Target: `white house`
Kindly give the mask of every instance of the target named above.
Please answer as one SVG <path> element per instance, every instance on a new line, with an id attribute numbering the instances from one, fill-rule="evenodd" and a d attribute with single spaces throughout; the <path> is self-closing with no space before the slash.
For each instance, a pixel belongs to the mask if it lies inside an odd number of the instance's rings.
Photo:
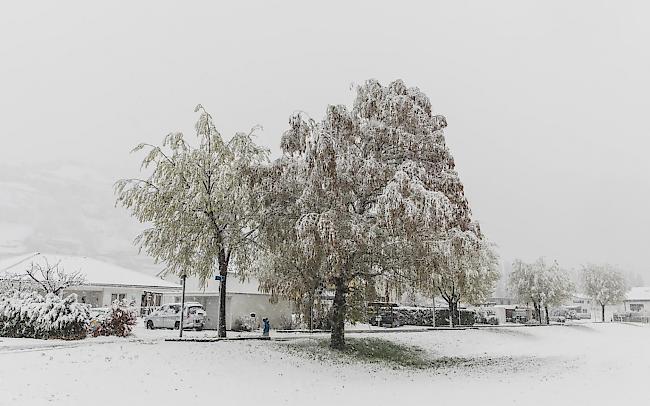
<path id="1" fill-rule="evenodd" d="M 626 312 L 649 315 L 650 313 L 650 287 L 634 287 L 626 294 L 626 298 L 623 303 L 624 305 L 624 311 Z"/>
<path id="2" fill-rule="evenodd" d="M 268 318 L 273 328 L 281 328 L 285 321 L 291 320 L 293 305 L 288 301 L 280 299 L 277 303 L 271 303 L 271 295 L 259 292 L 259 282 L 252 277 L 242 281 L 236 273 L 229 273 L 227 283 L 226 308 L 226 328 L 230 330 L 234 322 L 238 319 L 245 323 L 259 323 L 264 317 Z M 206 329 L 217 329 L 219 312 L 219 293 L 220 281 L 215 280 L 216 272 L 213 276 L 205 281 L 205 285 L 201 285 L 198 278 L 194 276 L 186 278 L 186 301 L 194 301 L 202 304 L 206 312 Z M 165 279 L 176 284 L 182 283 L 178 275 L 165 275 Z M 175 301 L 180 301 L 180 293 L 176 294 Z"/>
<path id="3" fill-rule="evenodd" d="M 576 293 L 571 296 L 570 302 L 567 306 L 566 305 L 567 309 L 575 311 L 576 315 L 579 319 L 591 319 L 593 313 L 597 313 L 597 310 L 594 305 L 592 299 L 585 295 L 580 293 Z"/>
<path id="4" fill-rule="evenodd" d="M 81 286 L 70 287 L 64 290 L 64 294 L 76 293 L 80 302 L 89 304 L 93 307 L 107 307 L 115 300 L 124 300 L 136 307 L 142 308 L 143 313 L 150 307 L 173 301 L 180 292 L 180 285 L 163 279 L 106 262 L 87 257 L 36 253 L 34 254 L 7 258 L 0 261 L 0 279 L 4 277 L 24 275 L 26 270 L 34 263 L 44 265 L 46 261 L 51 265 L 58 264 L 66 273 L 79 272 L 85 279 L 85 283 Z"/>

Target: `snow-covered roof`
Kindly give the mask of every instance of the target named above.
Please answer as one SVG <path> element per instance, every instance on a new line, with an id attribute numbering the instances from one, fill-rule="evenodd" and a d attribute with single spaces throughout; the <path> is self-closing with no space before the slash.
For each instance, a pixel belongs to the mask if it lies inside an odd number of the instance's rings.
<path id="1" fill-rule="evenodd" d="M 650 287 L 633 287 L 626 295 L 626 300 L 631 301 L 631 300 L 644 301 L 650 301 Z"/>
<path id="2" fill-rule="evenodd" d="M 87 286 L 121 286 L 172 289 L 180 289 L 180 285 L 172 282 L 113 264 L 87 257 L 62 255 L 42 253 L 37 253 L 30 255 L 15 256 L 0 260 L 0 278 L 5 274 L 19 275 L 24 273 L 31 263 L 36 263 L 44 265 L 46 260 L 51 265 L 60 262 L 60 267 L 67 272 L 80 272 L 85 278 Z"/>

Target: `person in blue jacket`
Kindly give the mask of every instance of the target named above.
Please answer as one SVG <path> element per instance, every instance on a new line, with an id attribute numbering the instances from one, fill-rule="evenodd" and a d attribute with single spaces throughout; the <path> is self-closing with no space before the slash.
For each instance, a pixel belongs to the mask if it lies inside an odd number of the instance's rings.
<path id="1" fill-rule="evenodd" d="M 270 328 L 270 323 L 268 319 L 269 318 L 263 318 L 263 335 L 264 337 L 268 337 L 269 336 Z"/>

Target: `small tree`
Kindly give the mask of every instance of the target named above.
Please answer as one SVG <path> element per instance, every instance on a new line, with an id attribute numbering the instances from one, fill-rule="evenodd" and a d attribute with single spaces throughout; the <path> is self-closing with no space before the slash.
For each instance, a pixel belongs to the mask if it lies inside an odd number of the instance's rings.
<path id="1" fill-rule="evenodd" d="M 499 277 L 498 266 L 498 257 L 494 251 L 493 246 L 482 238 L 477 226 L 473 230 L 463 231 L 456 229 L 450 230 L 448 240 L 443 242 L 434 273 L 435 285 L 443 299 L 447 302 L 449 309 L 449 326 L 455 326 L 454 318 L 457 313 L 459 322 L 458 304 L 462 300 L 474 303 L 484 301 L 490 293 L 494 290 L 494 286 Z"/>
<path id="2" fill-rule="evenodd" d="M 43 264 L 36 262 L 32 262 L 29 269 L 25 270 L 25 275 L 31 279 L 31 281 L 41 288 L 45 294 L 51 293 L 60 296 L 63 290 L 69 287 L 83 285 L 85 282 L 85 278 L 81 272 L 77 271 L 69 273 L 65 271 L 59 260 L 54 264 L 50 264 L 46 257 Z"/>
<path id="3" fill-rule="evenodd" d="M 556 261 L 554 263 L 551 267 L 547 269 L 544 282 L 545 286 L 544 290 L 545 296 L 542 302 L 545 310 L 546 318 L 546 323 L 550 325 L 549 312 L 549 306 L 560 306 L 568 301 L 575 290 L 575 287 L 570 277 L 567 272 L 560 268 Z"/>
<path id="4" fill-rule="evenodd" d="M 583 267 L 583 275 L 584 285 L 587 295 L 601 306 L 601 311 L 602 321 L 605 322 L 605 306 L 622 302 L 625 298 L 625 294 L 627 290 L 624 277 L 621 272 L 608 264 L 596 265 L 591 264 Z"/>
<path id="5" fill-rule="evenodd" d="M 532 303 L 535 311 L 535 317 L 541 325 L 542 321 L 541 313 L 542 303 L 546 287 L 545 285 L 544 272 L 547 267 L 545 260 L 540 258 L 536 262 L 529 264 L 517 259 L 513 262 L 512 271 L 509 277 L 509 287 L 511 291 L 519 301 L 526 303 Z"/>
<path id="6" fill-rule="evenodd" d="M 562 270 L 557 262 L 547 263 L 544 258 L 540 258 L 534 262 L 529 264 L 518 259 L 513 262 L 513 270 L 509 277 L 509 286 L 512 292 L 520 301 L 533 304 L 535 311 L 535 316 L 541 325 L 543 321 L 542 314 L 542 309 L 544 309 L 546 316 L 546 323 L 550 324 L 549 313 L 549 306 L 556 306 L 565 302 L 570 296 L 574 289 L 574 287 L 566 271 Z"/>
<path id="7" fill-rule="evenodd" d="M 134 150 L 149 149 L 142 163 L 142 168 L 151 170 L 149 176 L 143 179 L 123 179 L 116 182 L 115 191 L 118 198 L 117 203 L 128 209 L 140 222 L 152 225 L 136 238 L 136 243 L 156 260 L 166 263 L 166 272 L 197 276 L 202 283 L 212 276 L 216 266 L 221 277 L 218 336 L 226 337 L 226 310 L 227 276 L 231 259 L 235 259 L 242 276 L 250 263 L 261 218 L 262 205 L 257 182 L 257 167 L 268 162 L 268 151 L 256 145 L 251 138 L 255 128 L 249 133 L 237 133 L 228 142 L 224 141 L 214 125 L 212 118 L 200 104 L 195 109 L 200 115 L 195 127 L 199 142 L 197 146 L 188 144 L 181 133 L 171 133 L 165 137 L 161 146 L 140 143 Z"/>

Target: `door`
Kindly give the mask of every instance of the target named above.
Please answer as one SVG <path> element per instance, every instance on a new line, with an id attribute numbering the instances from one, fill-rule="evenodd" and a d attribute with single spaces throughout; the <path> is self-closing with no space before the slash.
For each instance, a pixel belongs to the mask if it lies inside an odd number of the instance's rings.
<path id="1" fill-rule="evenodd" d="M 170 305 L 168 306 L 168 310 L 164 315 L 164 327 L 169 328 L 173 328 L 176 322 L 180 320 L 180 305 Z"/>
<path id="2" fill-rule="evenodd" d="M 154 311 L 150 316 L 150 318 L 153 323 L 155 328 L 160 328 L 165 327 L 164 324 L 164 315 L 168 310 L 168 306 L 166 305 L 164 306 L 163 306 L 159 309 Z"/>

